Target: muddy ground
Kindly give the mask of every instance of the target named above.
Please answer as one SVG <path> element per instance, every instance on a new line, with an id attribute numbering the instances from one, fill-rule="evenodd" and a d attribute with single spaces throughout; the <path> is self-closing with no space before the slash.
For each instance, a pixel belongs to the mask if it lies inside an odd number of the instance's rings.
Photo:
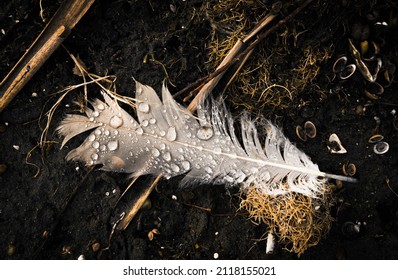
<path id="1" fill-rule="evenodd" d="M 73 61 L 62 46 L 49 59 L 0 116 L 0 163 L 3 169 L 0 174 L 0 259 L 76 259 L 82 255 L 87 259 L 213 259 L 215 252 L 222 259 L 298 259 L 297 255 L 278 246 L 273 255 L 265 255 L 265 241 L 260 240 L 266 231 L 265 225 L 255 225 L 240 208 L 236 189 L 226 190 L 224 186 L 200 186 L 189 189 L 178 188 L 179 178 L 161 182 L 150 196 L 151 205 L 140 211 L 125 231 L 112 234 L 112 226 L 135 195 L 135 190 L 129 191 L 115 209 L 114 204 L 129 183 L 125 175 L 90 170 L 78 163 L 65 161 L 65 154 L 79 143 L 79 139 L 73 141 L 60 151 L 60 139 L 53 131 L 66 113 L 72 113 L 77 107 L 72 104 L 82 92 L 82 88 L 68 95 L 53 117 L 48 140 L 54 142 L 43 152 L 37 147 L 46 118 L 40 119 L 41 114 L 49 109 L 59 96 L 56 92 L 70 85 L 81 83 L 83 79 L 73 74 Z M 375 13 L 379 20 L 390 24 L 381 36 L 384 40 L 380 55 L 393 64 L 398 64 L 398 28 L 393 26 L 398 10 L 392 1 L 339 1 L 328 7 L 326 1 L 315 1 L 307 10 L 312 11 L 311 16 L 305 11 L 287 25 L 291 31 L 295 24 L 311 25 L 314 19 L 314 5 L 327 6 L 315 19 L 322 23 L 323 33 L 329 35 L 325 43 L 335 45 L 332 57 L 321 65 L 321 74 L 313 82 L 329 94 L 320 99 L 304 91 L 295 98 L 288 110 L 273 110 L 272 115 L 263 112 L 272 120 L 278 120 L 287 136 L 312 158 L 326 172 L 341 174 L 342 165 L 347 162 L 356 163 L 358 184 L 345 184 L 335 192 L 336 204 L 333 209 L 334 222 L 329 233 L 317 246 L 309 248 L 300 259 L 398 259 L 398 130 L 392 126 L 398 105 L 397 71 L 392 76 L 394 80 L 378 100 L 369 99 L 364 93 L 364 77 L 357 72 L 347 82 L 325 77 L 333 77 L 332 66 L 338 55 L 348 54 L 347 39 L 351 36 L 350 27 L 357 22 L 366 22 L 366 15 Z M 175 92 L 208 73 L 206 47 L 214 26 L 204 16 L 198 15 L 203 6 L 201 1 L 159 1 L 129 0 L 105 1 L 97 0 L 63 44 L 73 54 L 80 57 L 91 73 L 117 75 L 117 92 L 127 95 L 134 92 L 134 78 L 159 90 L 167 74 L 174 85 L 169 84 L 170 91 Z M 47 21 L 62 1 L 12 0 L 0 7 L 0 79 L 4 78 L 45 25 L 40 16 L 40 1 Z M 295 135 L 295 126 L 311 119 L 318 127 L 318 136 L 310 141 L 302 142 Z M 377 133 L 382 134 L 390 146 L 388 153 L 378 155 L 373 152 L 373 145 L 368 143 L 368 138 Z M 344 154 L 329 154 L 326 143 L 330 133 L 337 133 L 348 152 Z M 360 233 L 344 235 L 342 229 L 345 222 L 353 222 L 360 225 Z M 151 178 L 142 178 L 136 183 L 135 188 L 148 184 Z M 156 228 L 161 232 L 150 241 L 147 234 Z M 266 8 L 274 1 L 257 1 Z M 152 54 L 162 65 L 146 59 Z M 301 46 L 289 44 L 293 53 Z M 92 88 L 94 97 L 98 89 Z M 299 100 L 307 100 L 302 106 Z"/>

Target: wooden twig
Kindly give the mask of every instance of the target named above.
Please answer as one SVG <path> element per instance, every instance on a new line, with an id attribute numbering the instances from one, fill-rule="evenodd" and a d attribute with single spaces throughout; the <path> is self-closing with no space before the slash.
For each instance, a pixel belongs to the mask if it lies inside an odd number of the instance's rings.
<path id="1" fill-rule="evenodd" d="M 178 96 L 204 83 L 211 83 L 204 91 L 205 86 L 200 90 L 205 93 L 198 94 L 188 107 L 192 112 L 194 109 L 205 96 L 205 95 L 209 93 L 208 89 L 214 88 L 216 84 L 220 78 L 214 82 L 209 82 L 213 79 L 220 75 L 221 76 L 235 63 L 240 60 L 245 58 L 249 52 L 255 48 L 258 44 L 273 32 L 291 20 L 299 13 L 308 5 L 315 0 L 306 0 L 302 5 L 297 8 L 290 14 L 273 26 L 263 32 L 259 32 L 268 24 L 267 20 L 268 14 L 264 19 L 259 26 L 256 26 L 248 35 L 249 39 L 253 39 L 256 34 L 256 39 L 245 47 L 233 57 L 228 58 L 228 61 L 219 66 L 215 71 L 207 76 L 203 77 L 192 83 L 187 86 L 175 94 L 174 96 Z"/>
<path id="2" fill-rule="evenodd" d="M 242 40 L 239 39 L 228 53 L 227 55 L 216 69 L 217 70 L 223 69 L 219 74 L 210 80 L 204 85 L 196 96 L 192 101 L 187 108 L 191 112 L 195 111 L 197 106 L 201 103 L 214 88 L 218 83 L 228 69 L 232 64 L 231 62 L 236 60 L 235 59 L 247 45 L 247 43 L 275 18 L 275 14 L 269 13 L 271 14 L 266 15 L 262 21 Z M 247 52 L 245 56 L 246 57 L 239 66 L 239 70 L 241 68 L 251 52 Z M 223 67 L 229 64 L 228 68 Z"/>
<path id="3" fill-rule="evenodd" d="M 152 183 L 152 184 L 148 186 L 148 185 L 144 186 L 139 195 L 134 200 L 130 209 L 123 218 L 116 228 L 118 230 L 125 230 L 138 211 L 140 210 L 143 204 L 150 194 L 162 177 L 162 175 L 158 175 L 155 179 Z"/>
<path id="4" fill-rule="evenodd" d="M 71 31 L 91 6 L 95 0 L 65 0 L 54 15 L 50 21 L 36 39 L 26 52 L 3 80 L 0 84 L 0 112 L 2 112 L 5 108 L 31 78 L 71 32 Z"/>

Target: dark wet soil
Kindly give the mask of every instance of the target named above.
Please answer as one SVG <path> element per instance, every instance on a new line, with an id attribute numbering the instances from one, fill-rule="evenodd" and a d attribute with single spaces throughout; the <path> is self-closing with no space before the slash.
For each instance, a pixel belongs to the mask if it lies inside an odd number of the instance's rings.
<path id="1" fill-rule="evenodd" d="M 0 202 L 0 259 L 76 259 L 82 255 L 87 259 L 213 259 L 215 252 L 223 259 L 297 259 L 296 255 L 285 251 L 281 245 L 273 255 L 265 255 L 265 242 L 260 240 L 266 230 L 266 226 L 253 224 L 244 212 L 238 211 L 239 203 L 236 189 L 227 190 L 222 186 L 200 186 L 189 189 L 178 188 L 179 178 L 161 182 L 150 196 L 151 206 L 140 211 L 125 231 L 113 233 L 112 226 L 134 197 L 139 188 L 150 183 L 152 178 L 141 178 L 115 208 L 116 202 L 129 183 L 125 175 L 91 170 L 77 163 L 64 161 L 66 153 L 78 144 L 78 139 L 60 151 L 60 140 L 53 130 L 66 113 L 72 113 L 75 108 L 73 101 L 84 92 L 80 89 L 69 95 L 54 115 L 48 140 L 55 142 L 42 151 L 37 147 L 45 121 L 40 115 L 49 109 L 59 96 L 56 92 L 68 86 L 81 83 L 83 79 L 73 74 L 73 61 L 62 46 L 49 59 L 0 116 Z M 336 204 L 333 210 L 334 221 L 331 231 L 318 245 L 307 250 L 300 259 L 398 259 L 398 130 L 393 127 L 398 101 L 397 73 L 393 74 L 394 81 L 379 100 L 371 100 L 363 94 L 364 78 L 358 73 L 345 82 L 336 79 L 326 80 L 333 76 L 331 68 L 337 56 L 348 52 L 347 43 L 350 26 L 356 22 L 366 21 L 365 16 L 374 13 L 390 25 L 383 36 L 382 57 L 397 66 L 398 28 L 392 24 L 397 20 L 398 10 L 391 1 L 353 1 L 338 1 L 329 9 L 323 9 L 324 33 L 331 35 L 327 42 L 335 45 L 335 52 L 330 60 L 322 66 L 322 76 L 313 82 L 329 92 L 325 98 L 312 98 L 302 93 L 288 111 L 276 110 L 271 119 L 280 121 L 286 135 L 311 157 L 326 172 L 341 174 L 342 165 L 347 162 L 356 163 L 358 184 L 345 184 L 336 193 Z M 212 26 L 206 18 L 198 16 L 203 1 L 131 1 L 127 0 L 111 1 L 97 0 L 65 41 L 64 46 L 73 54 L 80 57 L 91 73 L 117 75 L 117 92 L 127 95 L 133 93 L 134 78 L 159 90 L 167 74 L 174 85 L 169 84 L 170 91 L 175 92 L 208 73 L 205 63 L 207 59 L 206 43 L 210 38 Z M 4 78 L 45 25 L 40 17 L 39 0 L 12 0 L 0 7 L 0 79 Z M 312 120 L 318 127 L 317 138 L 302 143 L 295 134 L 295 126 Z M 381 133 L 390 146 L 389 152 L 377 156 L 368 140 L 375 133 Z M 337 133 L 348 153 L 339 155 L 329 153 L 326 144 L 330 133 Z M 44 9 L 44 17 L 48 20 L 62 1 L 41 1 Z M 341 228 L 347 222 L 360 223 L 360 233 L 344 235 Z M 303 13 L 290 26 L 299 23 L 311 25 L 312 19 Z M 161 232 L 150 241 L 147 234 L 156 228 Z M 152 56 L 163 65 L 145 59 Z M 306 100 L 305 105 L 299 106 L 299 100 Z M 269 6 L 272 1 L 258 1 Z M 315 1 L 315 5 L 324 5 Z"/>

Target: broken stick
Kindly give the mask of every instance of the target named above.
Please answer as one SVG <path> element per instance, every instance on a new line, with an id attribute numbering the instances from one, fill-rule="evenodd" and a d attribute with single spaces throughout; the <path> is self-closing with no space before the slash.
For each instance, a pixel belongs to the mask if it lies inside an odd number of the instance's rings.
<path id="1" fill-rule="evenodd" d="M 5 108 L 24 86 L 65 39 L 78 22 L 96 0 L 65 0 L 54 15 L 50 21 L 36 39 L 26 52 L 3 80 L 0 84 L 0 112 L 2 112 Z"/>

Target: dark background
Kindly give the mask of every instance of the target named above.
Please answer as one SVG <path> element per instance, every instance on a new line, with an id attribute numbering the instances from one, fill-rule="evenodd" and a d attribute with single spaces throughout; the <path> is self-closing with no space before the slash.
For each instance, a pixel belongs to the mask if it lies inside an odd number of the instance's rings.
<path id="1" fill-rule="evenodd" d="M 79 143 L 79 139 L 72 141 L 60 151 L 60 139 L 54 130 L 66 113 L 74 113 L 77 107 L 72 103 L 83 93 L 81 88 L 69 94 L 54 115 L 48 139 L 55 142 L 43 151 L 36 147 L 46 120 L 39 117 L 51 107 L 59 96 L 55 93 L 68 86 L 81 83 L 82 79 L 72 73 L 74 63 L 64 48 L 60 47 L 0 115 L 0 164 L 7 165 L 0 175 L 0 259 L 77 259 L 81 254 L 87 259 L 212 259 L 215 252 L 222 259 L 296 259 L 296 255 L 278 246 L 274 255 L 265 255 L 265 241 L 260 240 L 266 231 L 265 225 L 255 225 L 239 207 L 238 190 L 217 186 L 200 186 L 189 189 L 178 188 L 179 178 L 161 182 L 150 196 L 151 206 L 139 212 L 125 232 L 115 232 L 111 239 L 112 226 L 140 186 L 150 183 L 150 178 L 141 178 L 116 207 L 114 205 L 128 183 L 125 175 L 90 170 L 78 163 L 66 162 L 64 158 L 68 151 Z M 350 81 L 343 82 L 325 77 L 333 77 L 332 66 L 338 55 L 348 53 L 347 39 L 350 35 L 349 28 L 356 22 L 366 21 L 366 15 L 375 11 L 387 21 L 398 15 L 396 3 L 389 1 L 316 1 L 287 26 L 292 27 L 298 24 L 310 25 L 315 19 L 320 23 L 315 33 L 329 35 L 325 44 L 334 44 L 335 48 L 332 58 L 322 65 L 320 77 L 313 82 L 330 93 L 324 98 L 312 98 L 316 93 L 301 92 L 286 110 L 263 111 L 273 121 L 278 120 L 287 136 L 312 158 L 324 172 L 341 174 L 341 166 L 348 161 L 357 165 L 358 184 L 345 184 L 335 193 L 336 203 L 333 209 L 334 222 L 331 231 L 318 245 L 307 250 L 300 259 L 394 259 L 398 257 L 398 211 L 397 130 L 393 128 L 398 93 L 396 81 L 387 89 L 379 100 L 369 100 L 363 93 L 363 77 L 357 72 Z M 73 54 L 80 57 L 91 73 L 100 75 L 113 74 L 117 76 L 117 89 L 120 94 L 131 95 L 134 89 L 134 78 L 159 90 L 166 75 L 161 64 L 143 60 L 145 56 L 153 54 L 156 60 L 163 63 L 174 86 L 169 85 L 170 91 L 175 92 L 208 73 L 207 48 L 212 26 L 199 12 L 203 8 L 202 1 L 105 1 L 97 0 L 65 41 L 64 46 Z M 40 17 L 39 0 L 12 0 L 0 6 L 0 78 L 2 80 L 45 26 Z M 383 36 L 385 44 L 381 51 L 383 57 L 397 64 L 397 28 L 390 27 Z M 301 142 L 295 134 L 295 126 L 311 119 L 318 127 L 318 136 L 311 141 Z M 337 133 L 349 153 L 343 155 L 329 154 L 325 143 L 331 133 Z M 390 149 L 385 155 L 375 155 L 369 137 L 379 132 L 390 145 Z M 342 225 L 348 221 L 361 223 L 361 233 L 347 236 L 342 233 Z M 49 20 L 62 1 L 42 1 L 45 19 Z M 160 232 L 151 242 L 148 238 L 148 232 L 156 227 Z M 296 106 L 303 97 L 309 101 L 303 106 Z M 89 95 L 96 96 L 98 88 L 88 88 L 93 90 Z M 299 46 L 291 45 L 291 52 L 295 52 Z M 258 1 L 271 6 L 272 1 Z M 41 172 L 35 178 L 38 166 Z M 313 35 L 309 32 L 303 40 Z M 295 61 L 284 61 L 293 65 Z M 381 121 L 378 126 L 375 117 Z"/>

